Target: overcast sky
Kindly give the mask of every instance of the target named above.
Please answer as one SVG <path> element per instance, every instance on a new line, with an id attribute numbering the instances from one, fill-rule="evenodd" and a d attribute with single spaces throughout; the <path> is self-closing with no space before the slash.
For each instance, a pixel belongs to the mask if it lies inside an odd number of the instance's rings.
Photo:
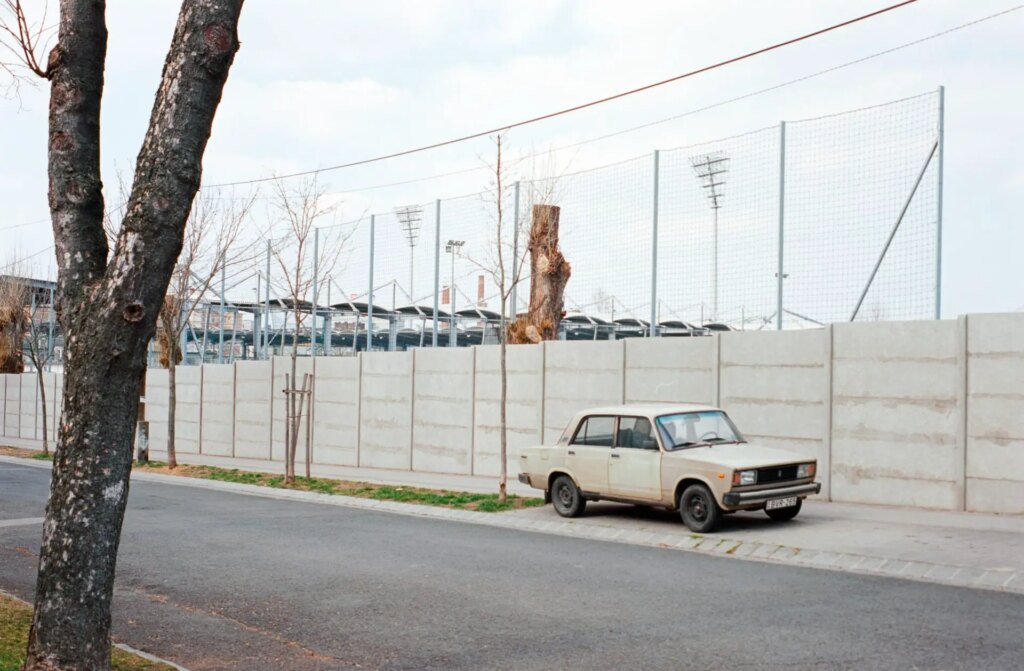
<path id="1" fill-rule="evenodd" d="M 204 183 L 233 181 L 343 163 L 481 130 L 654 81 L 810 31 L 882 6 L 883 0 L 740 2 L 552 0 L 523 1 L 420 0 L 364 2 L 247 0 L 240 27 L 241 46 L 229 79 L 204 162 Z M 1019 260 L 1024 249 L 1024 97 L 1020 85 L 1024 62 L 1024 10 L 916 46 L 773 92 L 558 154 L 559 169 L 579 170 L 698 141 L 913 95 L 946 85 L 945 213 L 943 315 L 1024 309 L 1024 278 Z M 557 147 L 699 108 L 890 48 L 1014 6 L 1015 0 L 923 0 L 881 17 L 753 60 L 509 134 L 516 153 Z M 178 6 L 170 0 L 113 0 L 108 7 L 109 44 L 102 126 L 104 177 L 110 199 L 116 168 L 131 167 L 143 135 Z M 0 100 L 0 236 L 5 254 L 31 254 L 52 244 L 46 205 L 46 85 L 23 89 L 19 100 Z M 489 184 L 486 170 L 369 191 L 362 188 L 476 167 L 492 153 L 491 143 L 483 140 L 321 176 L 331 192 L 344 192 L 341 218 L 480 190 Z M 51 253 L 37 258 L 52 269 Z"/>

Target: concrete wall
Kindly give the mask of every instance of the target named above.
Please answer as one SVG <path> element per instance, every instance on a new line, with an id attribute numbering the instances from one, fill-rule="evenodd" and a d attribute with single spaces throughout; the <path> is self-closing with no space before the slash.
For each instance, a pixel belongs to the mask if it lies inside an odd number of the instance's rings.
<path id="1" fill-rule="evenodd" d="M 203 366 L 203 373 L 201 377 L 202 391 L 201 434 L 201 453 L 213 456 L 233 456 L 234 450 L 235 402 L 235 364 L 215 364 Z"/>
<path id="2" fill-rule="evenodd" d="M 362 354 L 362 365 L 360 397 L 360 465 L 365 467 L 410 469 L 412 462 L 411 446 L 412 436 L 413 360 L 417 352 L 383 353 Z"/>
<path id="3" fill-rule="evenodd" d="M 202 387 L 201 383 L 205 366 L 184 366 L 178 365 L 176 369 L 175 447 L 177 454 L 199 453 L 201 424 L 201 408 L 200 403 Z"/>
<path id="4" fill-rule="evenodd" d="M 708 338 L 638 339 L 615 342 L 557 342 L 508 348 L 508 398 L 509 476 L 516 476 L 518 452 L 524 446 L 556 440 L 571 415 L 586 407 L 627 402 L 702 402 L 724 406 L 749 439 L 817 459 L 825 494 L 834 500 L 988 512 L 1024 513 L 1024 314 L 977 315 L 941 322 L 839 324 L 811 331 L 729 333 Z M 499 471 L 499 350 L 498 346 L 298 359 L 298 373 L 315 372 L 312 414 L 313 459 L 316 463 L 495 476 Z M 284 374 L 291 370 L 289 357 L 269 361 L 178 368 L 178 451 L 204 453 L 245 458 L 282 460 L 284 441 Z M 39 437 L 41 426 L 34 374 L 0 376 L 1 431 L 11 437 Z M 152 448 L 162 452 L 166 447 L 167 371 L 154 369 L 147 373 L 146 398 Z M 46 412 L 55 427 L 60 416 L 61 375 L 44 373 L 48 394 Z M 305 454 L 300 450 L 296 464 L 301 470 Z"/>
<path id="5" fill-rule="evenodd" d="M 569 421 L 577 412 L 588 407 L 619 404 L 623 402 L 624 386 L 624 363 L 625 341 L 556 341 L 545 343 L 544 383 L 544 443 L 556 442 Z"/>
<path id="6" fill-rule="evenodd" d="M 519 452 L 522 448 L 542 443 L 543 371 L 544 348 L 531 345 L 519 345 L 507 347 L 506 365 L 507 377 L 506 410 L 507 459 L 510 477 L 516 477 Z M 473 461 L 473 474 L 495 476 L 500 473 L 500 347 L 476 347 L 474 410 Z"/>
<path id="7" fill-rule="evenodd" d="M 236 457 L 246 458 L 269 459 L 271 452 L 271 434 L 272 418 L 270 409 L 272 390 L 272 363 L 268 361 L 243 361 L 235 364 L 234 407 L 234 452 Z"/>
<path id="8" fill-rule="evenodd" d="M 18 375 L 4 374 L 0 376 L 4 392 L 4 416 L 1 428 L 5 437 L 20 437 L 20 393 L 21 383 Z"/>
<path id="9" fill-rule="evenodd" d="M 473 457 L 475 358 L 475 348 L 423 348 L 415 352 L 413 410 L 412 469 L 418 471 L 465 474 L 471 474 L 473 469 Z"/>
<path id="10" fill-rule="evenodd" d="M 966 394 L 966 505 L 968 510 L 1024 514 L 1024 314 L 1009 315 L 972 315 L 966 319 L 965 329 L 968 355 Z"/>
<path id="11" fill-rule="evenodd" d="M 360 359 L 353 357 L 316 358 L 315 365 L 316 379 L 313 434 L 314 438 L 313 459 L 314 463 L 355 466 L 358 460 Z"/>
<path id="12" fill-rule="evenodd" d="M 765 331 L 741 333 L 724 333 L 718 337 L 718 405 L 725 407 L 747 439 L 767 446 L 790 450 L 802 457 L 818 459 L 822 472 L 821 480 L 828 496 L 828 486 L 830 373 L 829 356 L 831 329 L 795 332 Z"/>
<path id="13" fill-rule="evenodd" d="M 636 338 L 625 340 L 625 402 L 630 403 L 671 402 L 716 403 L 718 378 L 717 371 L 717 341 L 713 338 Z"/>
<path id="14" fill-rule="evenodd" d="M 273 459 L 283 462 L 285 451 L 286 423 L 287 412 L 285 401 L 286 380 L 290 379 L 292 373 L 290 356 L 273 357 L 272 400 L 272 439 L 271 446 Z M 302 410 L 299 431 L 299 435 L 295 461 L 297 470 L 302 471 L 306 462 L 305 445 L 308 418 L 310 413 L 308 406 L 304 404 Z M 296 361 L 296 366 L 294 388 L 301 389 L 305 374 L 313 374 L 313 361 L 307 357 L 299 357 Z"/>
<path id="15" fill-rule="evenodd" d="M 963 493 L 962 472 L 964 456 L 958 440 L 958 396 L 962 388 L 957 321 L 866 323 L 836 324 L 833 329 L 832 491 L 834 500 L 946 509 L 960 508 Z"/>

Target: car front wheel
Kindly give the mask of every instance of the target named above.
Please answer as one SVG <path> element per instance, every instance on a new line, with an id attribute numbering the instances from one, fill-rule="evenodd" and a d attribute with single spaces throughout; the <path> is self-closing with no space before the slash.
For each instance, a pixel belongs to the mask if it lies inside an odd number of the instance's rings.
<path id="1" fill-rule="evenodd" d="M 778 508 L 771 510 L 765 510 L 766 514 L 773 520 L 778 521 L 789 521 L 796 517 L 800 511 L 802 506 L 802 499 L 797 499 L 796 505 L 783 508 Z"/>
<path id="2" fill-rule="evenodd" d="M 559 515 L 569 518 L 581 516 L 586 508 L 586 501 L 578 488 L 570 477 L 563 475 L 557 477 L 552 484 L 551 491 L 551 498 L 554 508 Z"/>
<path id="3" fill-rule="evenodd" d="M 710 490 L 703 484 L 694 484 L 687 487 L 680 495 L 678 505 L 682 519 L 689 529 L 698 533 L 709 533 L 717 527 L 722 517 L 722 512 Z"/>

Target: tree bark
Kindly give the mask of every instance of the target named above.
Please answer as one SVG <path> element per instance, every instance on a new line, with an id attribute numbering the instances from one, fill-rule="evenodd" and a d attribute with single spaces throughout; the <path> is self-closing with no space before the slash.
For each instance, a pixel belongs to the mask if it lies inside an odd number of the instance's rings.
<path id="1" fill-rule="evenodd" d="M 237 45 L 237 26 L 243 0 L 183 0 L 145 139 L 137 160 L 135 180 L 111 260 L 102 226 L 104 206 L 100 175 L 100 115 L 107 36 L 103 0 L 61 0 L 57 45 L 50 55 L 47 73 L 51 81 L 49 124 L 49 192 L 58 267 L 58 312 L 67 342 L 64 355 L 64 401 L 40 555 L 35 607 L 24 671 L 106 671 L 110 669 L 110 609 L 119 537 L 127 499 L 137 407 L 146 352 L 183 238 L 186 220 L 201 179 L 201 161 Z"/>
<path id="2" fill-rule="evenodd" d="M 515 320 L 509 328 L 509 341 L 513 344 L 535 343 L 557 339 L 559 326 L 563 311 L 565 287 L 571 275 L 571 267 L 559 250 L 559 229 L 560 207 L 552 205 L 537 204 L 533 206 L 529 246 L 531 258 L 530 301 L 528 314 Z"/>

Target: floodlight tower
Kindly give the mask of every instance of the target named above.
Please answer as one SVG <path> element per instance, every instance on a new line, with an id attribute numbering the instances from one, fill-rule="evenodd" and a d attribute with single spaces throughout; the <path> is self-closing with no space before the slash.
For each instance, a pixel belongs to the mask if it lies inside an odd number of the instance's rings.
<path id="1" fill-rule="evenodd" d="M 723 175 L 728 171 L 729 156 L 724 152 L 720 151 L 690 157 L 691 164 L 702 187 L 708 190 L 706 194 L 709 200 L 714 217 L 713 270 L 713 321 L 718 320 L 718 240 L 719 236 L 718 211 L 721 207 L 721 201 L 724 196 L 723 189 L 725 182 Z"/>
<path id="2" fill-rule="evenodd" d="M 411 300 L 415 302 L 415 296 L 413 288 L 414 268 L 414 250 L 417 243 L 422 221 L 422 207 L 417 205 L 411 205 L 395 208 L 395 214 L 406 237 L 410 248 L 410 266 L 409 270 L 410 276 L 408 291 Z"/>

